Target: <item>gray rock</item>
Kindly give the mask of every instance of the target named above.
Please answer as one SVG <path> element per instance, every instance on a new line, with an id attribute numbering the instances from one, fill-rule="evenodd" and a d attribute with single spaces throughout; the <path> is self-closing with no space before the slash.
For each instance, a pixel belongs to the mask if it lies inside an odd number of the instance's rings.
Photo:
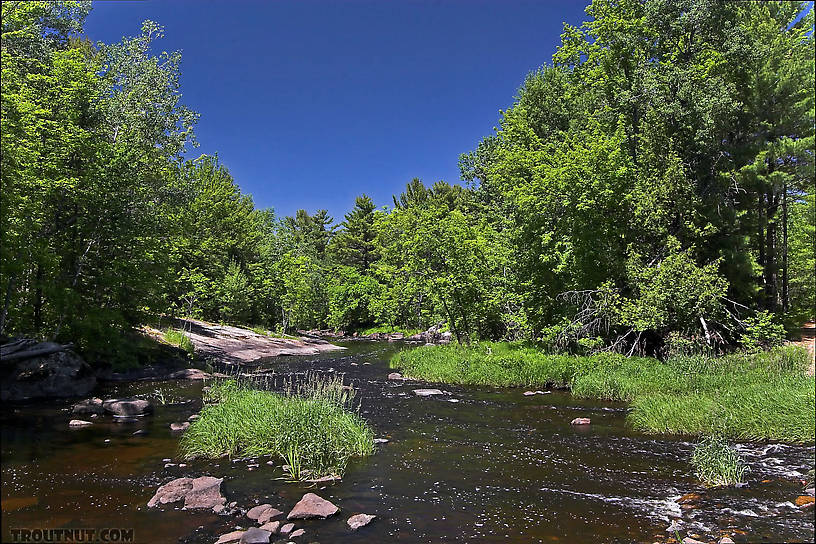
<path id="1" fill-rule="evenodd" d="M 374 438 L 374 440 L 373 440 L 375 444 L 384 444 L 389 442 L 389 439 L 381 438 Z"/>
<path id="2" fill-rule="evenodd" d="M 149 401 L 143 399 L 133 398 L 123 398 L 119 399 L 108 399 L 103 402 L 103 406 L 106 411 L 117 416 L 124 416 L 128 417 L 144 415 L 152 411 L 152 406 Z"/>
<path id="3" fill-rule="evenodd" d="M 326 518 L 337 513 L 339 510 L 335 505 L 313 493 L 306 493 L 290 512 L 287 517 L 288 520 L 299 519 Z"/>
<path id="4" fill-rule="evenodd" d="M 173 503 L 184 500 L 184 509 L 213 509 L 217 506 L 223 507 L 226 501 L 219 489 L 223 479 L 209 476 L 203 476 L 196 478 L 177 478 L 159 487 L 148 503 L 148 507 L 153 507 L 164 504 Z"/>
<path id="5" fill-rule="evenodd" d="M 437 395 L 444 395 L 445 393 L 438 389 L 417 389 L 413 391 L 414 395 L 422 397 Z"/>
<path id="6" fill-rule="evenodd" d="M 99 415 L 104 414 L 105 411 L 103 407 L 103 400 L 99 398 L 90 398 L 81 401 L 73 405 L 72 410 L 72 414 L 88 414 Z"/>
<path id="7" fill-rule="evenodd" d="M 37 343 L 32 341 L 31 350 L 36 351 L 54 349 L 60 349 L 61 351 L 20 359 L 10 360 L 3 356 L 2 380 L 0 380 L 0 401 L 15 401 L 39 398 L 79 397 L 87 395 L 95 386 L 97 381 L 93 368 L 71 350 L 62 350 L 62 346 L 51 342 Z"/>
<path id="8" fill-rule="evenodd" d="M 170 426 L 171 431 L 176 432 L 181 432 L 186 430 L 189 428 L 190 424 L 189 422 L 184 422 L 180 423 L 171 423 Z"/>
<path id="9" fill-rule="evenodd" d="M 255 527 L 254 527 L 245 531 L 240 538 L 240 544 L 268 544 L 270 541 L 271 532 Z"/>
<path id="10" fill-rule="evenodd" d="M 69 425 L 69 427 L 76 428 L 88 426 L 93 425 L 93 423 L 88 421 L 82 420 L 70 420 Z"/>
<path id="11" fill-rule="evenodd" d="M 376 518 L 376 515 L 370 515 L 360 513 L 362 514 L 357 514 L 349 518 L 347 521 L 348 526 L 353 530 L 355 530 L 359 528 L 367 525 Z"/>

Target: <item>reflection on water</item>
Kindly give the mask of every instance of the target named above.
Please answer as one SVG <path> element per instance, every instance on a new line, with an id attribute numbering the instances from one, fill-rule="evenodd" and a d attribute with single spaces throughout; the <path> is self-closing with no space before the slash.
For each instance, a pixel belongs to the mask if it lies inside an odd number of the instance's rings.
<path id="1" fill-rule="evenodd" d="M 701 491 L 687 462 L 693 444 L 679 439 L 646 437 L 625 428 L 626 405 L 576 399 L 563 392 L 524 397 L 518 389 L 443 387 L 451 396 L 418 399 L 409 393 L 415 384 L 387 381 L 389 356 L 402 345 L 356 342 L 345 352 L 265 361 L 261 368 L 273 369 L 279 375 L 310 370 L 343 372 L 358 390 L 362 414 L 389 443 L 378 445 L 375 455 L 351 463 L 342 482 L 316 489 L 343 511 L 333 519 L 303 523 L 309 541 L 490 542 L 651 542 L 669 537 L 666 529 L 672 521 L 682 534 L 695 533 L 711 539 L 729 531 L 737 541 L 811 541 L 814 533 L 813 510 L 801 511 L 791 503 L 802 488 L 798 480 L 813 463 L 814 447 L 741 443 L 739 447 L 752 466 L 749 488 L 707 491 L 696 508 L 684 509 L 675 501 L 687 491 Z M 200 410 L 201 383 L 187 382 L 140 383 L 111 385 L 97 392 L 97 396 L 148 395 L 165 399 L 153 416 L 131 423 L 115 423 L 103 417 L 90 428 L 68 430 L 68 403 L 2 408 L 2 490 L 3 540 L 11 527 L 133 527 L 139 542 L 214 542 L 214 537 L 249 521 L 198 512 L 147 510 L 146 503 L 158 486 L 176 476 L 209 474 L 226 478 L 222 488 L 228 499 L 246 507 L 266 501 L 287 511 L 308 488 L 280 481 L 281 470 L 262 461 L 250 471 L 251 460 L 196 461 L 183 468 L 176 466 L 177 437 L 171 434 L 168 425 Z M 355 534 L 348 530 L 344 520 L 358 512 L 377 514 L 378 520 Z M 592 426 L 578 428 L 568 424 L 578 414 L 592 418 Z"/>

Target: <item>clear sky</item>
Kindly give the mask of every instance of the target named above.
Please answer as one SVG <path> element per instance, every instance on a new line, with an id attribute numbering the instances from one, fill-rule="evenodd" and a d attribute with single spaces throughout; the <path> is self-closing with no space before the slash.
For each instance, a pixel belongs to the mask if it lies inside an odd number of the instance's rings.
<path id="1" fill-rule="evenodd" d="M 192 158 L 202 153 L 217 153 L 244 192 L 251 193 L 258 207 L 273 207 L 278 215 L 292 215 L 299 207 L 312 211 L 325 207 L 339 222 L 359 193 L 368 193 L 378 205 L 391 204 L 391 195 L 400 192 L 410 179 L 459 181 L 458 154 L 471 150 L 497 123 L 500 110 L 509 106 L 526 73 L 550 61 L 559 41 L 563 23 L 580 24 L 585 18 L 583 1 L 444 0 L 426 1 L 351 0 L 347 1 L 155 0 L 96 1 L 84 29 L 91 40 L 109 43 L 138 34 L 142 20 L 152 19 L 165 27 L 166 37 L 157 44 L 161 50 L 181 50 L 183 103 L 202 114 L 196 130 L 200 146 L 187 154 Z"/>

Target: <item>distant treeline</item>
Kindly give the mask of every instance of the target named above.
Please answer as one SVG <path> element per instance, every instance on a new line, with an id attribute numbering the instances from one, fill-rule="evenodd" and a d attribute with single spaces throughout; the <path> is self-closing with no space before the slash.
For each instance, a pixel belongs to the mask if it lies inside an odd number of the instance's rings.
<path id="1" fill-rule="evenodd" d="M 807 3 L 596 0 L 587 8 L 588 21 L 578 28 L 566 24 L 553 62 L 529 74 L 494 132 L 459 160 L 465 186 L 412 180 L 391 206 L 379 208 L 364 194 L 338 225 L 324 210 L 277 219 L 271 210 L 257 210 L 216 157 L 183 160 L 198 115 L 180 104 L 179 53 L 152 55 L 150 46 L 164 32 L 156 23 L 145 21 L 141 34 L 113 45 L 80 39 L 88 2 L 2 2 L 2 216 L 0 333 L 73 340 L 94 360 L 116 355 L 124 331 L 156 314 L 188 315 L 289 331 L 300 328 L 367 329 L 423 329 L 442 321 L 461 343 L 479 339 L 528 339 L 571 350 L 613 349 L 624 353 L 655 352 L 667 346 L 725 346 L 743 342 L 746 329 L 754 335 L 813 318 L 816 296 L 814 177 L 814 15 Z"/>

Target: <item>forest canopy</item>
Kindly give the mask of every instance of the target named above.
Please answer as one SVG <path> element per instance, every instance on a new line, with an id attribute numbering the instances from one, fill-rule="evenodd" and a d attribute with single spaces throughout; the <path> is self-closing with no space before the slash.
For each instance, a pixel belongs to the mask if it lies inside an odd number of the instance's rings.
<path id="1" fill-rule="evenodd" d="M 479 339 L 523 339 L 574 351 L 609 349 L 633 355 L 698 344 L 717 348 L 764 341 L 763 332 L 813 319 L 816 305 L 816 208 L 814 201 L 814 14 L 808 3 L 645 0 L 594 0 L 586 9 L 587 21 L 578 28 L 566 24 L 553 59 L 525 76 L 511 106 L 502 112 L 496 130 L 459 158 L 463 185 L 414 179 L 384 208 L 362 194 L 339 223 L 324 210 L 279 218 L 271 210 L 257 209 L 216 155 L 190 159 L 198 115 L 182 104 L 179 82 L 181 53 L 152 53 L 164 29 L 147 20 L 137 35 L 114 44 L 92 43 L 81 33 L 90 2 L 2 2 L 2 209 L 0 251 L 0 333 L 72 341 L 93 361 L 116 354 L 124 333 L 154 315 L 182 315 L 288 331 L 307 328 L 413 330 L 443 323 L 462 344 Z"/>

